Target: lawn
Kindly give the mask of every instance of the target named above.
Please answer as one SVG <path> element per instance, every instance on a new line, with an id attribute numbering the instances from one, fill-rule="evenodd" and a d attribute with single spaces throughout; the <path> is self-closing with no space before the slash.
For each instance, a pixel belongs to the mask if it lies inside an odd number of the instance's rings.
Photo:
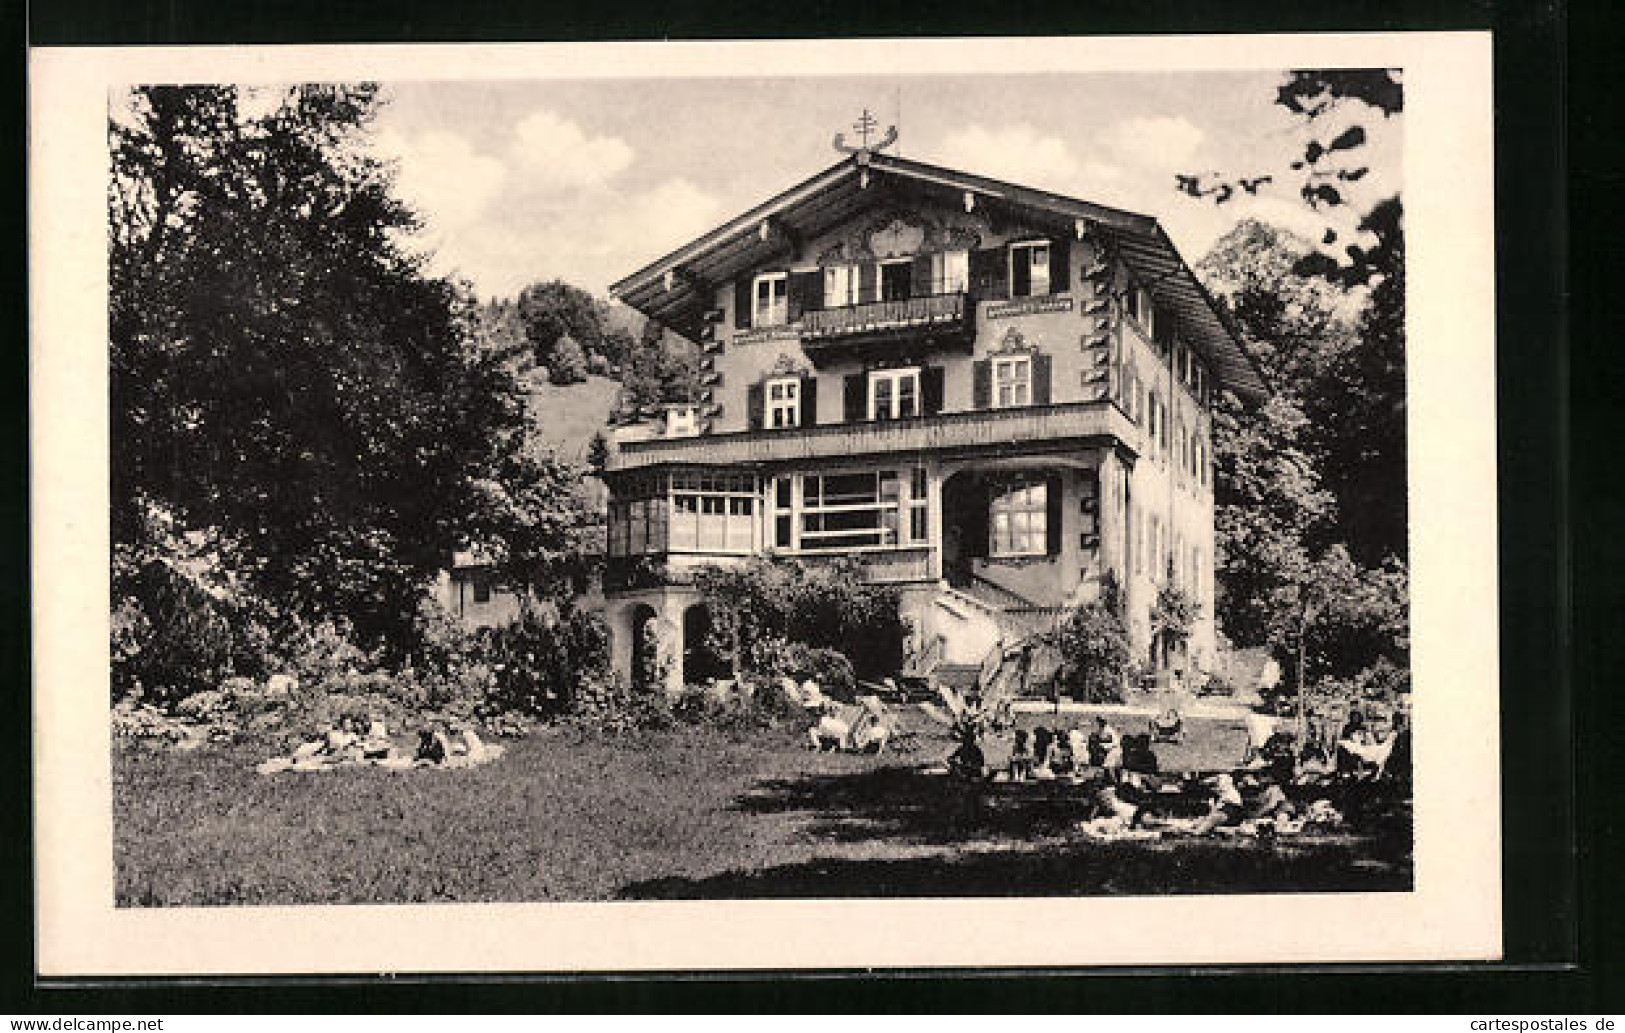
<path id="1" fill-rule="evenodd" d="M 120 744 L 114 756 L 115 853 L 118 903 L 133 906 L 257 903 L 603 900 L 653 898 L 1060 894 L 1406 889 L 1410 884 L 1409 834 L 1325 837 L 1272 844 L 1253 841 L 1170 841 L 1100 844 L 1075 830 L 1088 809 L 1087 793 L 971 791 L 921 769 L 947 755 L 948 742 L 924 728 L 918 752 L 869 757 L 811 753 L 790 730 L 734 737 L 713 729 L 684 728 L 627 741 L 607 740 L 566 729 L 545 729 L 509 745 L 506 755 L 482 767 L 455 771 L 354 769 L 260 775 L 252 770 L 264 752 L 244 746 L 206 747 L 187 753 Z M 1193 737 L 1196 752 L 1228 753 L 1230 727 L 1216 721 Z"/>

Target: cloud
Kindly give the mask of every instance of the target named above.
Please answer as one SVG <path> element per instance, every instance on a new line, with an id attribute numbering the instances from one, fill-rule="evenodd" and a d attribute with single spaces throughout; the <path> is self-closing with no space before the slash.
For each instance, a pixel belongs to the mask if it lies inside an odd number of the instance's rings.
<path id="1" fill-rule="evenodd" d="M 997 128 L 972 125 L 950 132 L 939 149 L 942 162 L 949 166 L 983 173 L 1020 184 L 1071 192 L 1078 189 L 1080 174 L 1086 168 L 1061 137 L 1041 133 L 1030 125 L 1018 124 Z M 1092 174 L 1099 175 L 1097 167 Z"/>
<path id="2" fill-rule="evenodd" d="M 1185 118 L 1174 116 L 1130 118 L 1117 123 L 1103 135 L 1102 143 L 1122 161 L 1162 169 L 1173 169 L 1190 160 L 1198 151 L 1207 136 L 1203 130 Z"/>
<path id="3" fill-rule="evenodd" d="M 612 178 L 630 165 L 635 155 L 633 148 L 618 136 L 590 136 L 576 123 L 545 109 L 538 109 L 516 124 L 511 149 L 513 159 L 523 170 L 528 184 L 545 187 L 580 188 L 598 185 Z"/>
<path id="4" fill-rule="evenodd" d="M 720 200 L 684 177 L 664 181 L 644 192 L 631 196 L 597 219 L 596 251 L 607 254 L 645 257 L 641 261 L 650 261 L 714 227 L 722 218 Z"/>
<path id="5" fill-rule="evenodd" d="M 443 237 L 471 227 L 480 220 L 493 200 L 501 193 L 509 172 L 503 160 L 476 152 L 470 143 L 458 134 L 443 130 L 428 130 L 412 136 L 389 130 L 379 134 L 376 147 L 381 156 L 398 159 L 397 193 L 424 218 L 430 237 Z"/>

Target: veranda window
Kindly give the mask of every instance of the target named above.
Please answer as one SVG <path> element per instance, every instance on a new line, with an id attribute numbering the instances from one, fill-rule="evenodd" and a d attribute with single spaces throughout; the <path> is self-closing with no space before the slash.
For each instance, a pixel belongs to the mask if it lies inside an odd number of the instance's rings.
<path id="1" fill-rule="evenodd" d="M 990 506 L 990 555 L 997 557 L 1044 555 L 1047 543 L 1047 485 L 1040 479 L 1013 483 L 999 490 L 993 495 Z"/>
<path id="2" fill-rule="evenodd" d="M 756 489 L 754 478 L 747 474 L 713 474 L 685 472 L 673 474 L 671 484 L 670 548 L 674 551 L 692 551 L 734 553 L 750 553 L 753 547 L 756 506 Z"/>
<path id="3" fill-rule="evenodd" d="M 900 478 L 895 470 L 850 473 L 805 475 L 803 489 L 800 546 L 803 550 L 832 550 L 898 545 L 900 499 Z"/>
<path id="4" fill-rule="evenodd" d="M 969 252 L 962 250 L 933 253 L 931 259 L 931 282 L 929 286 L 930 293 L 939 294 L 961 293 L 967 290 L 969 281 Z"/>

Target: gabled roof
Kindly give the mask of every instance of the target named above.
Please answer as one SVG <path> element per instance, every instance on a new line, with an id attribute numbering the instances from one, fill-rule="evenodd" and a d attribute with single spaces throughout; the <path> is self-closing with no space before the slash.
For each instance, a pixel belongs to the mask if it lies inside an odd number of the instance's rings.
<path id="1" fill-rule="evenodd" d="M 945 204 L 960 204 L 965 193 L 974 194 L 976 206 L 1070 234 L 1079 224 L 1108 242 L 1159 306 L 1176 314 L 1184 340 L 1206 357 L 1219 384 L 1254 402 L 1269 393 L 1263 374 L 1220 307 L 1199 282 L 1155 218 L 980 176 L 880 153 L 861 152 L 843 160 L 675 250 L 611 286 L 611 295 L 680 333 L 695 337 L 713 291 L 749 270 L 767 265 L 793 249 L 795 240 L 811 238 L 865 210 L 895 197 L 888 187 L 939 198 Z"/>

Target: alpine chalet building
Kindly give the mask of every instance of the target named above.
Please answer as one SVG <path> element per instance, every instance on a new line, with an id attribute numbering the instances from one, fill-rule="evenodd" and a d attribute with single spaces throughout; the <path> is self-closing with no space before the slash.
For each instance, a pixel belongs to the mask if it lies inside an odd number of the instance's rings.
<path id="1" fill-rule="evenodd" d="M 1214 392 L 1222 387 L 1254 402 L 1267 392 L 1258 368 L 1154 218 L 890 155 L 865 147 L 638 271 L 610 288 L 615 297 L 703 347 L 703 392 L 693 404 L 667 406 L 660 421 L 619 431 L 606 476 L 610 489 L 606 599 L 617 670 L 631 673 L 639 647 L 664 651 L 673 685 L 720 673 L 703 643 L 710 620 L 689 576 L 694 568 L 772 554 L 801 558 L 854 557 L 872 580 L 901 588 L 914 670 L 965 670 L 1098 592 L 1108 574 L 1125 590 L 1134 657 L 1158 670 L 1208 669 L 1214 661 L 1214 514 L 1210 416 Z M 1199 617 L 1182 647 L 1172 649 L 1154 633 L 1150 614 L 1160 586 L 1170 581 L 1198 604 Z"/>

